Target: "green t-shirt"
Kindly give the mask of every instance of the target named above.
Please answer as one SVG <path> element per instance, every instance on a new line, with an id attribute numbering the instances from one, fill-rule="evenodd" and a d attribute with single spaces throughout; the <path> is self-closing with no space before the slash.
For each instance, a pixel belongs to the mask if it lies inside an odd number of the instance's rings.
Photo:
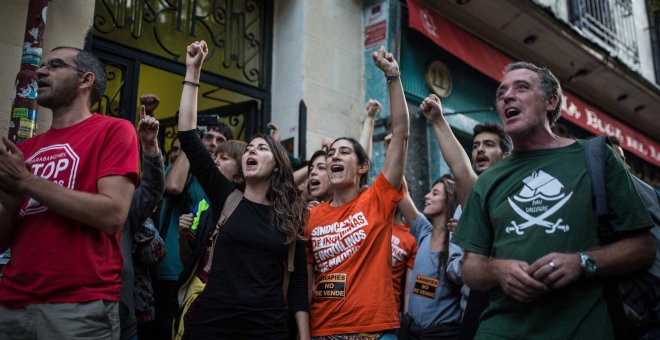
<path id="1" fill-rule="evenodd" d="M 490 257 L 521 260 L 530 264 L 550 252 L 573 253 L 598 247 L 599 243 L 592 213 L 590 179 L 586 170 L 584 141 L 579 140 L 569 146 L 553 149 L 530 151 L 515 151 L 481 175 L 469 197 L 452 241 L 467 251 Z M 582 279 L 560 290 L 547 293 L 531 303 L 519 303 L 496 287 L 490 291 L 490 304 L 482 316 L 476 339 L 582 339 L 608 339 L 613 337 L 611 324 L 601 286 L 597 279 Z M 611 220 L 615 231 L 625 231 L 648 228 L 652 223 L 637 193 L 630 176 L 612 150 L 608 147 L 606 178 Z"/>

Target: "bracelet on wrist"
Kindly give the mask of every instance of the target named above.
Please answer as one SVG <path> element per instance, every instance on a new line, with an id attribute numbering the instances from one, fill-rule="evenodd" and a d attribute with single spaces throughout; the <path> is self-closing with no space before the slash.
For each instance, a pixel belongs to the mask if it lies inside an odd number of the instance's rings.
<path id="1" fill-rule="evenodd" d="M 200 84 L 192 81 L 185 80 L 183 81 L 182 82 L 183 85 L 187 85 L 194 86 L 199 88 L 200 86 Z"/>
<path id="2" fill-rule="evenodd" d="M 388 83 L 389 83 L 400 78 L 400 72 L 396 72 L 398 73 L 390 75 L 385 74 L 385 77 Z"/>

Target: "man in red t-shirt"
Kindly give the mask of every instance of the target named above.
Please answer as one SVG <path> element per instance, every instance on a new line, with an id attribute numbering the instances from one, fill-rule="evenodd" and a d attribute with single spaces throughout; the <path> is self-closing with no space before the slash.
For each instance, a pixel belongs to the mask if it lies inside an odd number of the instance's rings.
<path id="1" fill-rule="evenodd" d="M 103 64 L 92 54 L 75 48 L 61 47 L 50 52 L 36 72 L 38 79 L 38 104 L 53 110 L 52 126 L 48 131 L 22 142 L 18 147 L 3 137 L 5 147 L 0 147 L 0 252 L 10 247 L 13 255 L 3 271 L 3 278 L 0 282 L 0 338 L 60 338 L 119 339 L 118 306 L 122 260 L 119 244 L 120 230 L 126 217 L 138 177 L 138 150 L 135 130 L 130 122 L 93 113 L 89 110 L 105 91 L 105 76 Z"/>

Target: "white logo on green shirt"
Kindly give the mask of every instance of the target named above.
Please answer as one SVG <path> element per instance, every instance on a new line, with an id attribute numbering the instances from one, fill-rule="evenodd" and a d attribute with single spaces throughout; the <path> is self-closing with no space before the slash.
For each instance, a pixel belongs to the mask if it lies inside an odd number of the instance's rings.
<path id="1" fill-rule="evenodd" d="M 566 224 L 562 224 L 563 219 L 559 218 L 553 222 L 550 217 L 568 202 L 573 192 L 567 194 L 561 192 L 564 186 L 557 179 L 541 170 L 534 172 L 523 180 L 524 185 L 519 194 L 514 196 L 512 200 L 509 196 L 508 201 L 512 209 L 525 221 L 519 224 L 515 221 L 511 221 L 511 226 L 505 228 L 506 233 L 514 232 L 519 235 L 523 235 L 525 229 L 535 226 L 539 226 L 545 228 L 545 232 L 549 234 L 554 233 L 557 229 L 566 232 L 571 228 Z M 559 201 L 551 206 L 547 204 L 555 201 Z M 517 205 L 513 200 L 518 201 Z"/>

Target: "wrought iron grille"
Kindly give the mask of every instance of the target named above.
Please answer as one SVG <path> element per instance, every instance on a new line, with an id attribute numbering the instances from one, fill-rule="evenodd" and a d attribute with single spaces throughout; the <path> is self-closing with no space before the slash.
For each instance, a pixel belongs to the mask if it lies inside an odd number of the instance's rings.
<path id="1" fill-rule="evenodd" d="M 94 35 L 178 62 L 185 62 L 185 46 L 195 40 L 206 40 L 209 45 L 209 54 L 203 67 L 205 71 L 219 75 L 260 88 L 264 88 L 265 61 L 264 40 L 267 29 L 265 17 L 266 11 L 263 1 L 251 0 L 97 0 L 93 28 Z"/>
<path id="2" fill-rule="evenodd" d="M 121 105 L 122 95 L 126 74 L 125 67 L 121 65 L 112 63 L 106 63 L 105 66 L 106 79 L 107 81 L 105 93 L 101 97 L 99 101 L 92 106 L 92 111 L 111 116 L 121 118 L 128 118 Z"/>
<path id="3" fill-rule="evenodd" d="M 590 39 L 594 41 L 606 49 L 614 56 L 618 57 L 623 61 L 627 63 L 634 68 L 639 66 L 639 62 L 638 49 L 636 41 L 635 25 L 632 7 L 632 0 L 572 0 L 572 23 L 578 28 Z"/>

